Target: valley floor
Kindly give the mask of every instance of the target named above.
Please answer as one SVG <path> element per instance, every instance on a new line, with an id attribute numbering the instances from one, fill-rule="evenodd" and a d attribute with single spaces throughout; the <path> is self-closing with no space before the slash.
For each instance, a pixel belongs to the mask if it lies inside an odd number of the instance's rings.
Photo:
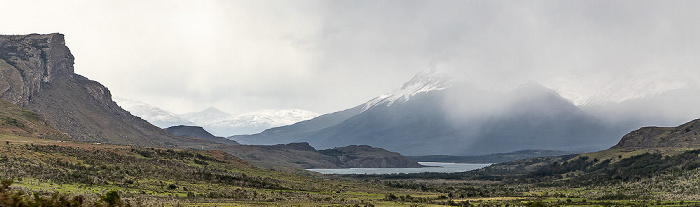
<path id="1" fill-rule="evenodd" d="M 419 174 L 330 176 L 303 172 L 292 173 L 261 169 L 222 151 L 135 147 L 47 140 L 9 135 L 0 135 L 0 181 L 0 206 L 133 206 L 621 206 L 689 206 L 700 205 L 700 171 L 667 171 L 647 177 L 622 181 L 582 183 L 573 179 L 580 171 L 567 174 L 570 178 L 555 176 L 545 179 L 505 175 L 495 176 L 484 170 L 475 172 L 450 174 L 430 173 Z M 555 163 L 567 159 L 570 164 L 581 158 L 562 157 Z M 625 163 L 621 154 L 616 162 Z M 600 155 L 596 159 L 603 159 L 612 155 Z M 496 165 L 493 170 L 507 165 Z M 624 155 L 637 159 L 636 155 Z M 684 153 L 674 152 L 678 157 Z"/>

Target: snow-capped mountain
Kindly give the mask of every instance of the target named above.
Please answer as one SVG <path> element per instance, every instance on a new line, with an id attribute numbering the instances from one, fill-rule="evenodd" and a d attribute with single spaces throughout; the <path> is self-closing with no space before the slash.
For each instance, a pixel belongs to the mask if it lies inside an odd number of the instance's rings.
<path id="1" fill-rule="evenodd" d="M 225 112 L 220 110 L 214 107 L 210 107 L 198 112 L 193 112 L 177 115 L 191 122 L 196 124 L 198 126 L 202 126 L 202 127 L 214 124 L 219 122 L 234 115 Z M 210 129 L 204 128 L 211 133 Z"/>
<path id="2" fill-rule="evenodd" d="M 243 144 L 275 144 L 295 142 L 308 142 L 313 146 L 320 149 L 349 145 L 368 145 L 387 149 L 407 155 L 449 154 L 458 155 L 470 155 L 506 152 L 528 149 L 546 149 L 587 151 L 603 149 L 613 145 L 624 132 L 609 128 L 594 117 L 580 109 L 554 91 L 536 83 L 529 83 L 506 90 L 485 90 L 467 84 L 450 81 L 445 75 L 432 71 L 418 74 L 396 91 L 380 96 L 356 107 L 287 126 L 272 128 L 258 134 L 229 137 Z"/>
<path id="3" fill-rule="evenodd" d="M 404 84 L 401 88 L 394 91 L 375 98 L 364 104 L 363 111 L 375 106 L 382 105 L 390 106 L 397 101 L 402 102 L 409 101 L 411 97 L 415 96 L 422 93 L 427 93 L 431 91 L 437 91 L 446 89 L 450 87 L 452 82 L 445 73 L 435 70 L 428 71 L 420 72 L 409 81 Z"/>
<path id="4" fill-rule="evenodd" d="M 117 104 L 134 115 L 138 116 L 156 126 L 163 128 L 179 125 L 193 125 L 193 123 L 176 115 L 172 113 L 154 106 L 145 103 L 140 101 L 116 97 L 115 96 L 114 100 Z"/>
<path id="5" fill-rule="evenodd" d="M 317 117 L 320 114 L 300 109 L 274 110 L 266 110 L 246 113 L 239 115 L 231 115 L 214 108 L 209 108 L 201 112 L 189 113 L 182 116 L 198 125 L 203 127 L 208 131 L 217 136 L 225 136 L 258 133 L 270 128 L 293 124 L 302 121 Z"/>
<path id="6" fill-rule="evenodd" d="M 246 113 L 239 115 L 232 115 L 213 107 L 208 108 L 198 112 L 194 112 L 183 114 L 175 114 L 140 101 L 118 98 L 114 100 L 126 110 L 159 127 L 164 128 L 181 125 L 194 126 L 200 126 L 211 133 L 217 136 L 226 136 L 258 133 L 270 128 L 293 124 L 302 121 L 311 119 L 317 117 L 319 114 L 309 111 L 298 109 L 274 110 L 266 110 Z"/>

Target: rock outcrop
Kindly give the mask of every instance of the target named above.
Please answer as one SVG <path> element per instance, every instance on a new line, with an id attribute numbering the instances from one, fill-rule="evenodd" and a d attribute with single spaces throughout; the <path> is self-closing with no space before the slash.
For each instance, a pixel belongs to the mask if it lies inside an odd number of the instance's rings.
<path id="1" fill-rule="evenodd" d="M 210 142 L 202 139 L 184 139 L 173 135 L 164 130 L 154 126 L 122 109 L 113 101 L 109 90 L 101 84 L 74 73 L 74 58 L 65 42 L 64 35 L 55 33 L 42 35 L 37 34 L 23 35 L 0 35 L 0 98 L 36 112 L 46 118 L 49 123 L 61 131 L 70 135 L 72 140 L 80 141 L 149 146 L 179 146 L 196 145 Z"/>

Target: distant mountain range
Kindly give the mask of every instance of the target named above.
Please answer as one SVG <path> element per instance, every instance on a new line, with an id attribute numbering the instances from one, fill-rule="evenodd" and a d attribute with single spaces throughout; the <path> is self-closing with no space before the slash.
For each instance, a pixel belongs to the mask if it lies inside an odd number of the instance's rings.
<path id="1" fill-rule="evenodd" d="M 199 112 L 189 113 L 180 116 L 185 119 L 196 124 L 196 125 L 201 126 L 212 133 L 218 136 L 226 136 L 258 133 L 270 128 L 275 127 L 289 125 L 302 121 L 311 119 L 316 117 L 320 114 L 300 109 L 270 110 L 256 111 L 238 115 L 232 115 L 212 107 Z"/>
<path id="2" fill-rule="evenodd" d="M 409 155 L 445 154 L 450 155 L 476 155 L 509 152 L 528 149 L 542 149 L 576 151 L 595 151 L 614 145 L 625 131 L 614 126 L 608 126 L 600 119 L 580 109 L 554 91 L 536 83 L 529 83 L 507 90 L 489 90 L 481 89 L 465 83 L 453 82 L 446 75 L 436 71 L 431 71 L 418 74 L 396 91 L 378 97 L 356 107 L 339 112 L 323 115 L 313 119 L 286 126 L 269 129 L 259 134 L 229 137 L 243 144 L 276 144 L 294 142 L 309 142 L 312 146 L 322 149 L 352 144 L 364 144 L 379 147 Z"/>
<path id="3" fill-rule="evenodd" d="M 164 128 L 181 125 L 195 126 L 200 126 L 215 135 L 220 136 L 226 136 L 258 133 L 270 128 L 275 127 L 289 125 L 302 121 L 311 119 L 316 117 L 320 114 L 300 109 L 270 110 L 256 111 L 238 115 L 233 115 L 213 107 L 201 111 L 182 114 L 175 114 L 159 108 L 140 101 L 120 98 L 114 100 L 122 107 L 131 112 L 131 113 L 144 119 L 159 127 Z"/>

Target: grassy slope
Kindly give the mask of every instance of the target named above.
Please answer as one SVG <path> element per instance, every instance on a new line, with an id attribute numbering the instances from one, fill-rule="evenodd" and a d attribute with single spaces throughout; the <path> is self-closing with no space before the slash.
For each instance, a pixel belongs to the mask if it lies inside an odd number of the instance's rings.
<path id="1" fill-rule="evenodd" d="M 42 138 L 58 140 L 68 140 L 68 135 L 57 130 L 51 126 L 39 115 L 27 109 L 15 105 L 7 101 L 0 99 L 0 134 L 20 136 L 40 137 Z"/>

